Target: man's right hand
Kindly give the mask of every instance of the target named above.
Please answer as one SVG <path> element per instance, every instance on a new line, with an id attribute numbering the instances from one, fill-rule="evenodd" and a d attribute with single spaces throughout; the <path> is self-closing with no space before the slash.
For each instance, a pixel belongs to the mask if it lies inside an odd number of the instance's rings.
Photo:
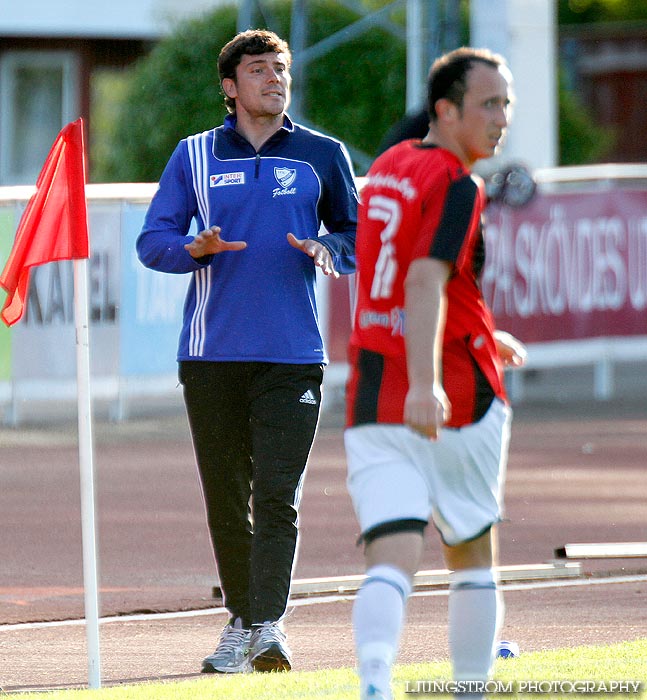
<path id="1" fill-rule="evenodd" d="M 200 232 L 194 237 L 192 241 L 184 246 L 193 258 L 200 258 L 209 255 L 217 254 L 226 251 L 240 251 L 247 247 L 247 243 L 243 241 L 224 241 L 220 236 L 221 228 L 214 225 L 208 229 Z"/>
<path id="2" fill-rule="evenodd" d="M 449 419 L 451 414 L 451 406 L 442 386 L 437 384 L 433 386 L 419 386 L 411 385 L 405 399 L 404 414 L 404 421 L 407 426 L 422 436 L 432 440 L 438 439 L 441 429 Z"/>

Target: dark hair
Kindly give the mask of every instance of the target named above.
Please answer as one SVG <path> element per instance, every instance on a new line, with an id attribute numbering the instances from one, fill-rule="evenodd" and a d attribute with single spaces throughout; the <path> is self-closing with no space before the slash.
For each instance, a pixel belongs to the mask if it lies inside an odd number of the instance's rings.
<path id="1" fill-rule="evenodd" d="M 244 55 L 260 55 L 266 53 L 280 53 L 285 54 L 289 69 L 291 65 L 292 57 L 288 44 L 275 33 L 267 30 L 253 29 L 239 33 L 221 49 L 218 59 L 218 69 L 221 86 L 223 79 L 228 78 L 236 81 L 236 69 Z M 225 95 L 225 104 L 229 112 L 235 112 L 235 100 Z"/>
<path id="2" fill-rule="evenodd" d="M 508 65 L 503 57 L 486 49 L 477 49 L 469 47 L 461 47 L 442 56 L 434 61 L 429 73 L 428 82 L 428 113 L 431 121 L 437 121 L 437 116 L 435 105 L 439 99 L 448 99 L 460 108 L 467 88 L 467 74 L 476 62 L 480 63 L 498 70 L 502 66 Z"/>

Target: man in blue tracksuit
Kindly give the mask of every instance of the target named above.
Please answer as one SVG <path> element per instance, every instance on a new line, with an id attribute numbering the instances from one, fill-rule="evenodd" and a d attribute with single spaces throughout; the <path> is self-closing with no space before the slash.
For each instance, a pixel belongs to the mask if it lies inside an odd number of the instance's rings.
<path id="1" fill-rule="evenodd" d="M 315 298 L 315 269 L 332 276 L 353 272 L 357 198 L 352 167 L 343 143 L 293 123 L 286 114 L 290 93 L 290 50 L 286 43 L 270 31 L 252 30 L 239 34 L 222 49 L 218 61 L 219 75 L 229 113 L 223 126 L 181 140 L 162 175 L 136 246 L 139 258 L 146 267 L 166 273 L 191 273 L 178 352 L 179 371 L 205 502 L 208 524 L 226 606 L 231 615 L 214 653 L 203 659 L 203 672 L 226 672 L 290 670 L 292 661 L 281 623 L 286 608 L 297 541 L 297 513 L 305 467 L 317 427 L 324 365 L 327 360 L 320 329 Z M 199 232 L 194 238 L 187 235 L 194 218 Z M 322 222 L 328 234 L 318 236 Z"/>

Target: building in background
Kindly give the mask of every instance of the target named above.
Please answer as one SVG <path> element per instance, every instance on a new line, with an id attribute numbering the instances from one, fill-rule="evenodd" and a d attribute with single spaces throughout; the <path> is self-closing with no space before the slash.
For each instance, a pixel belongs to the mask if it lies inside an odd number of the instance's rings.
<path id="1" fill-rule="evenodd" d="M 88 130 L 89 171 L 92 176 L 92 153 L 109 146 L 102 120 L 118 100 L 122 70 L 147 52 L 182 19 L 216 7 L 224 0 L 113 0 L 105 4 L 91 0 L 0 0 L 0 185 L 33 184 L 50 147 L 62 126 L 82 115 Z M 517 80 L 519 107 L 504 154 L 512 159 L 521 155 L 532 168 L 556 165 L 557 131 L 555 73 L 558 52 L 570 87 L 576 92 L 598 123 L 612 128 L 617 140 L 605 159 L 626 162 L 647 161 L 647 132 L 644 128 L 644 99 L 647 94 L 647 23 L 556 27 L 551 0 L 470 0 L 472 43 L 482 43 L 507 55 Z M 453 27 L 457 36 L 458 0 L 400 0 L 412 17 L 424 10 L 430 18 L 439 18 L 439 7 L 444 7 L 446 16 L 437 29 Z M 264 0 L 238 0 L 241 21 L 253 15 L 254 6 L 261 6 Z M 411 51 L 409 64 L 433 54 L 433 47 L 426 51 Z M 305 13 L 308 0 L 293 0 Z M 420 68 L 421 82 L 427 71 Z M 348 0 L 339 0 L 340 5 L 348 5 Z M 456 21 L 448 24 L 449 15 Z"/>
<path id="2" fill-rule="evenodd" d="M 0 185 L 33 184 L 55 137 L 65 124 L 81 116 L 92 129 L 94 78 L 102 72 L 123 68 L 147 52 L 160 37 L 169 32 L 177 20 L 215 6 L 218 0 L 112 0 L 108 3 L 84 0 L 0 0 Z"/>
<path id="3" fill-rule="evenodd" d="M 612 130 L 614 138 L 605 160 L 613 162 L 647 162 L 647 132 L 645 116 L 645 103 L 647 99 L 647 22 L 620 22 L 599 24 L 570 25 L 560 28 L 560 53 L 565 72 L 568 87 L 576 92 L 597 123 Z"/>

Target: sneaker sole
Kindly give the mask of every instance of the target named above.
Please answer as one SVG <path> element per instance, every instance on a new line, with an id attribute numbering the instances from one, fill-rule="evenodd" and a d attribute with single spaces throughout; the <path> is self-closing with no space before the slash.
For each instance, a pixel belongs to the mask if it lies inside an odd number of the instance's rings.
<path id="1" fill-rule="evenodd" d="M 223 674 L 244 673 L 247 671 L 247 667 L 246 663 L 238 667 L 225 667 L 217 668 L 210 664 L 203 665 L 201 669 L 201 673 L 218 674 Z"/>
<path id="2" fill-rule="evenodd" d="M 286 671 L 291 671 L 291 662 L 278 649 L 270 648 L 254 657 L 250 662 L 251 667 L 254 671 L 259 672 Z"/>

